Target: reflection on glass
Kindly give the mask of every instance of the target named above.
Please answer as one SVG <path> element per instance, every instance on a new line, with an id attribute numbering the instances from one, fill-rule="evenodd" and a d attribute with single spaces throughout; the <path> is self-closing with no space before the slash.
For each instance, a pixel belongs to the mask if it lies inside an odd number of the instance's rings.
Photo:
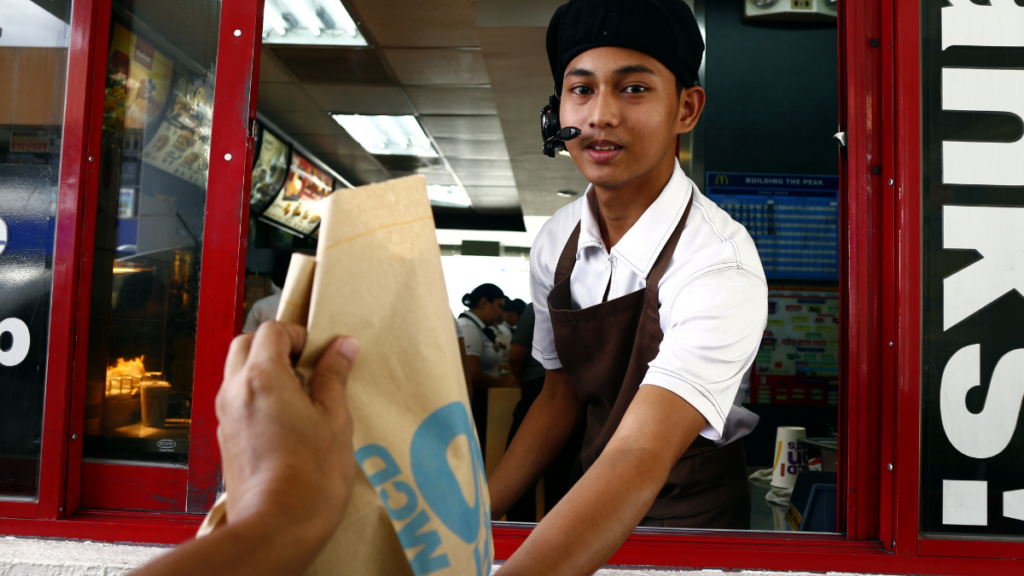
<path id="1" fill-rule="evenodd" d="M 220 2 L 195 0 L 169 3 L 152 0 L 114 0 L 103 115 L 87 375 L 85 457 L 176 464 L 187 464 L 195 355 L 200 261 L 202 252 L 217 39 Z"/>
<path id="2" fill-rule="evenodd" d="M 47 342 L 52 281 L 52 259 L 60 161 L 61 141 L 71 2 L 34 2 L 30 0 L 5 0 L 0 3 L 0 197 L 0 500 L 35 499 L 38 487 Z"/>

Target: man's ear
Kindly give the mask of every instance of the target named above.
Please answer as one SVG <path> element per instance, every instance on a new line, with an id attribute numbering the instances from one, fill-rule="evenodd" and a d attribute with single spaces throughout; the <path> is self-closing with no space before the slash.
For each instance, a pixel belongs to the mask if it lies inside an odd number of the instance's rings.
<path id="1" fill-rule="evenodd" d="M 706 94 L 702 87 L 696 86 L 682 91 L 679 97 L 680 98 L 678 110 L 677 125 L 677 134 L 687 133 L 693 130 L 697 123 L 703 111 L 706 101 Z"/>

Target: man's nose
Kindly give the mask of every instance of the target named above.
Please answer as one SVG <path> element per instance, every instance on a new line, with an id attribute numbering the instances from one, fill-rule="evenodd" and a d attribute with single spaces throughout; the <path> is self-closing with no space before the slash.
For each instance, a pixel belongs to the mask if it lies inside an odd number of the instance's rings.
<path id="1" fill-rule="evenodd" d="M 613 127 L 618 125 L 620 117 L 619 106 L 619 100 L 614 92 L 606 90 L 600 90 L 595 95 L 590 104 L 588 123 L 589 127 L 598 129 L 606 127 Z"/>

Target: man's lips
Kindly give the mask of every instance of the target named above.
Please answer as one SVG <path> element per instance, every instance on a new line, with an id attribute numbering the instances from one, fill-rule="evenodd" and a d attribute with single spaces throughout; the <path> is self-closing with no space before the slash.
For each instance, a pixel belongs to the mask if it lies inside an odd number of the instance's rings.
<path id="1" fill-rule="evenodd" d="M 608 140 L 596 140 L 586 144 L 584 147 L 588 156 L 592 161 L 600 163 L 609 162 L 621 153 L 624 147 L 616 142 Z"/>

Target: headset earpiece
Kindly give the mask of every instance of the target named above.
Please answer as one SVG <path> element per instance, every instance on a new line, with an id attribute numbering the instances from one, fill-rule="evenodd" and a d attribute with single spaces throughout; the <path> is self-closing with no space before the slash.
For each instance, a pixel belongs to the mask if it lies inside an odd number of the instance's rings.
<path id="1" fill-rule="evenodd" d="M 566 149 L 565 142 L 576 138 L 582 134 L 581 130 L 575 127 L 569 127 L 562 129 L 560 125 L 559 112 L 560 102 L 558 96 L 552 95 L 549 99 L 548 105 L 543 108 L 541 115 L 542 136 L 544 140 L 543 153 L 553 159 L 557 152 Z"/>
<path id="2" fill-rule="evenodd" d="M 550 95 L 548 105 L 543 108 L 541 115 L 541 119 L 542 137 L 544 141 L 543 153 L 553 159 L 558 150 L 564 149 L 564 144 L 556 139 L 560 129 L 559 108 L 560 104 L 558 96 Z"/>

